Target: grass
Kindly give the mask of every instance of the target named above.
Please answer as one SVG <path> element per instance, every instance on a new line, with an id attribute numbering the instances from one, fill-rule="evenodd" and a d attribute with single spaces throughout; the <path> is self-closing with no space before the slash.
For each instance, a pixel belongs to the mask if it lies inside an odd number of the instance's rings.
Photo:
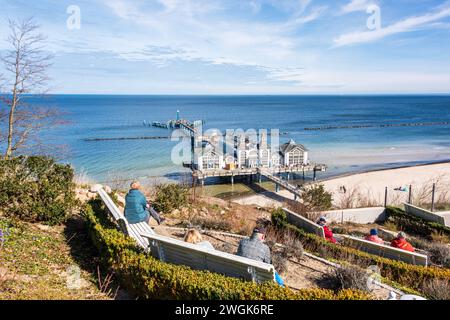
<path id="1" fill-rule="evenodd" d="M 246 196 L 250 196 L 258 194 L 251 188 L 246 184 L 237 182 L 233 186 L 230 184 L 223 184 L 207 185 L 202 189 L 201 187 L 197 187 L 197 191 L 202 191 L 204 196 L 216 197 L 225 200 L 229 200 Z M 260 183 L 254 182 L 254 184 L 268 191 L 274 192 L 275 188 L 274 184 L 269 182 L 264 182 Z"/>
<path id="2" fill-rule="evenodd" d="M 74 220 L 70 220 L 65 226 L 51 227 L 17 221 L 0 217 L 0 229 L 10 231 L 0 249 L 0 300 L 28 300 L 32 299 L 47 300 L 59 299 L 66 300 L 78 300 L 93 299 L 98 300 L 113 299 L 115 291 L 109 277 L 101 273 L 97 274 L 96 269 L 99 264 L 87 236 L 84 232 L 82 223 L 76 224 Z M 79 286 L 72 290 L 67 282 L 70 276 L 70 270 L 79 270 Z M 104 284 L 104 279 L 108 279 L 108 288 Z"/>

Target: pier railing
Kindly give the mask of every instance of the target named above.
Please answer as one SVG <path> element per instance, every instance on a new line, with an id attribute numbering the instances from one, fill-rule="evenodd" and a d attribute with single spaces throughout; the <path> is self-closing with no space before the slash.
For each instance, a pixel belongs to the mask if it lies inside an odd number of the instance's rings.
<path id="1" fill-rule="evenodd" d="M 276 176 L 276 174 L 285 173 L 303 173 L 313 171 L 314 173 L 314 181 L 316 178 L 316 171 L 326 171 L 326 165 L 322 164 L 315 164 L 292 166 L 286 166 L 271 168 L 264 168 L 260 167 L 250 168 L 240 168 L 231 170 L 219 169 L 212 169 L 196 170 L 192 165 L 184 164 L 185 167 L 190 167 L 193 171 L 193 175 L 194 179 L 200 180 L 203 186 L 205 179 L 212 177 L 231 177 L 231 183 L 234 184 L 234 177 L 243 176 L 252 176 L 257 175 L 261 178 L 263 176 L 268 180 L 276 184 L 277 193 L 280 187 L 288 191 L 294 195 L 295 199 L 302 197 L 302 190 L 297 186 L 292 185 L 288 181 Z"/>

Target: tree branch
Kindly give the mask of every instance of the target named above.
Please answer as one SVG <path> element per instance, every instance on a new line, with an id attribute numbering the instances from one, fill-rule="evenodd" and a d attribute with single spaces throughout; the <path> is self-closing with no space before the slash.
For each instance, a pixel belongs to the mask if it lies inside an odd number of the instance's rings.
<path id="1" fill-rule="evenodd" d="M 0 123 L 8 122 L 4 125 L 0 124 L 0 128 L 7 128 L 6 134 L 0 134 L 0 142 L 6 140 L 5 158 L 10 158 L 16 151 L 28 148 L 39 143 L 38 132 L 63 123 L 59 118 L 61 114 L 54 109 L 29 107 L 25 102 L 24 95 L 46 92 L 49 79 L 47 71 L 51 64 L 52 55 L 45 53 L 45 36 L 39 33 L 39 26 L 31 18 L 20 22 L 9 20 L 10 33 L 7 41 L 11 47 L 1 58 L 5 68 L 9 81 L 5 81 L 4 86 L 12 88 L 0 96 L 0 100 L 7 107 L 7 115 L 4 111 L 0 113 Z"/>

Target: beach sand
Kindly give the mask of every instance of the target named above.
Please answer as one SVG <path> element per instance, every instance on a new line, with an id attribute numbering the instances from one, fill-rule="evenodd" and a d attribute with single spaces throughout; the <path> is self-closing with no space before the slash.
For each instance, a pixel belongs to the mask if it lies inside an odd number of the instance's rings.
<path id="1" fill-rule="evenodd" d="M 432 184 L 436 182 L 436 201 L 443 200 L 449 200 L 450 194 L 450 163 L 425 165 L 393 169 L 373 171 L 364 173 L 353 174 L 324 181 L 318 182 L 323 184 L 326 190 L 333 194 L 333 202 L 336 207 L 339 207 L 352 196 L 357 201 L 363 205 L 372 206 L 384 204 L 385 188 L 388 187 L 388 204 L 395 205 L 407 201 L 409 192 L 393 190 L 401 187 L 404 190 L 409 190 L 409 186 L 412 185 L 412 191 L 413 201 L 420 199 L 426 203 L 431 203 L 431 192 Z M 293 199 L 293 195 L 285 190 L 283 190 L 276 194 L 269 192 L 241 198 L 235 201 L 241 204 L 250 204 L 263 207 L 276 207 L 282 205 L 286 199 Z"/>

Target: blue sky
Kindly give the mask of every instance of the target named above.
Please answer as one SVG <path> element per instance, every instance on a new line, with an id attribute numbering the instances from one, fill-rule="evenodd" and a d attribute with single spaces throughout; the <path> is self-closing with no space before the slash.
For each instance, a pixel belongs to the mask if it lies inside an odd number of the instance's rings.
<path id="1" fill-rule="evenodd" d="M 48 49 L 56 56 L 50 72 L 52 93 L 149 94 L 352 94 L 381 93 L 450 93 L 450 0 L 340 0 L 334 1 L 312 0 L 78 0 L 0 0 L 0 51 L 6 50 L 7 18 L 20 19 L 33 16 L 48 37 Z M 69 16 L 66 9 L 72 5 L 78 6 L 81 13 L 81 29 L 69 30 L 66 23 Z M 381 29 L 370 30 L 366 22 L 374 12 L 379 7 Z"/>

